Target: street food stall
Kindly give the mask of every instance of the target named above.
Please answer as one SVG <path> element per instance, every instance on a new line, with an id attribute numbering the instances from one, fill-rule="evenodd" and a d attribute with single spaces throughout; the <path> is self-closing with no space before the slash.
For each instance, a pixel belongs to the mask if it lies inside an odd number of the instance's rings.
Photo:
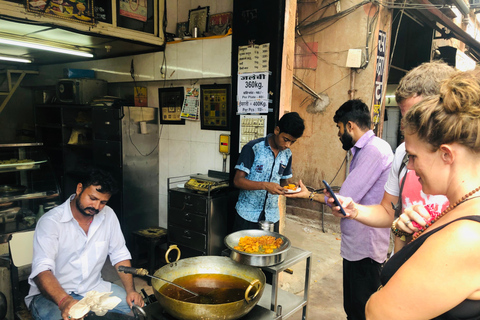
<path id="1" fill-rule="evenodd" d="M 311 252 L 292 246 L 288 238 L 277 233 L 263 230 L 245 230 L 228 235 L 225 239 L 226 249 L 221 256 L 204 256 L 182 259 L 166 264 L 152 275 L 148 275 L 148 270 L 131 268 L 128 272 L 142 276 L 155 277 L 152 281 L 154 296 L 146 299 L 147 303 L 144 308 L 134 308 L 137 319 L 169 320 L 178 319 L 198 319 L 199 314 L 203 319 L 254 319 L 258 320 L 279 319 L 286 319 L 301 309 L 303 318 L 306 319 L 306 310 L 308 302 Z M 256 237 L 268 236 L 283 240 L 283 244 L 270 254 L 258 253 L 247 253 L 236 248 L 240 238 L 245 236 Z M 279 288 L 279 282 L 280 274 L 294 265 L 305 262 L 304 289 L 303 297 L 285 291 Z M 225 275 L 245 280 L 245 286 L 238 292 L 231 283 L 225 280 Z M 169 282 L 186 285 L 182 288 L 174 288 L 175 295 L 168 294 Z M 266 272 L 272 276 L 271 284 L 265 281 Z M 173 250 L 180 250 L 174 245 L 167 251 L 166 256 Z M 231 297 L 230 301 L 222 300 L 218 301 L 218 294 L 224 299 Z M 192 290 L 200 296 L 192 297 Z M 232 297 L 234 290 L 236 290 L 237 298 Z M 213 275 L 211 279 L 207 277 Z"/>

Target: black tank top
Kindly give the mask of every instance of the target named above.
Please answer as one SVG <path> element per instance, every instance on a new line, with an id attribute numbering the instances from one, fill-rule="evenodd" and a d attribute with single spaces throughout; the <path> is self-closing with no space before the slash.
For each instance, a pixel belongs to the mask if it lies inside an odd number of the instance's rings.
<path id="1" fill-rule="evenodd" d="M 456 221 L 466 219 L 480 222 L 480 216 L 466 216 L 450 222 L 420 237 L 414 241 L 408 244 L 397 253 L 392 256 L 383 267 L 380 280 L 384 286 L 396 272 L 418 249 L 430 236 L 441 230 L 448 225 Z M 469 300 L 467 299 L 449 311 L 435 318 L 437 320 L 480 320 L 480 300 Z"/>

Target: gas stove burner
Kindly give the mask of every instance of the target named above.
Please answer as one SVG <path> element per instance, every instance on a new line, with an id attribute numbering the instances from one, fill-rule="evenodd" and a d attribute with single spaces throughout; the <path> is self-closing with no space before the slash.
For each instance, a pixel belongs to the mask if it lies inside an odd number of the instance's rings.
<path id="1" fill-rule="evenodd" d="M 147 315 L 147 319 L 150 320 L 179 320 L 175 318 L 174 318 L 163 309 L 158 302 L 153 302 L 143 307 L 143 309 Z M 142 317 L 138 317 L 135 319 L 142 319 Z"/>

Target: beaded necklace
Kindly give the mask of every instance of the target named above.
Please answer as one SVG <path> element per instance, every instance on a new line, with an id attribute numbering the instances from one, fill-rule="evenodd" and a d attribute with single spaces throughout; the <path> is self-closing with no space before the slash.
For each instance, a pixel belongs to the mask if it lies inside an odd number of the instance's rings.
<path id="1" fill-rule="evenodd" d="M 480 186 L 466 194 L 454 204 L 453 205 L 449 205 L 443 212 L 434 219 L 426 224 L 423 228 L 416 232 L 413 236 L 412 241 L 416 240 L 425 230 L 442 217 L 462 203 L 468 200 L 470 200 L 469 197 L 470 197 L 477 192 L 480 191 Z"/>

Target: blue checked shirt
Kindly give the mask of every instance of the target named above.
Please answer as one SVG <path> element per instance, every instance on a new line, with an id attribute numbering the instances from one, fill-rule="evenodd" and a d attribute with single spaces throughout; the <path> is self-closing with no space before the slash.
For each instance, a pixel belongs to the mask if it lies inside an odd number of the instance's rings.
<path id="1" fill-rule="evenodd" d="M 272 150 L 269 145 L 268 140 L 272 133 L 266 137 L 252 140 L 243 147 L 235 169 L 246 172 L 246 179 L 253 181 L 266 181 L 280 184 L 280 180 L 292 177 L 291 165 L 292 161 L 292 154 L 290 148 L 279 152 L 276 158 Z M 266 190 L 240 190 L 238 201 L 236 205 L 236 210 L 241 217 L 246 220 L 252 222 L 258 222 L 261 212 L 265 207 L 265 220 L 276 223 L 279 219 L 278 199 L 278 195 L 269 194 Z"/>

